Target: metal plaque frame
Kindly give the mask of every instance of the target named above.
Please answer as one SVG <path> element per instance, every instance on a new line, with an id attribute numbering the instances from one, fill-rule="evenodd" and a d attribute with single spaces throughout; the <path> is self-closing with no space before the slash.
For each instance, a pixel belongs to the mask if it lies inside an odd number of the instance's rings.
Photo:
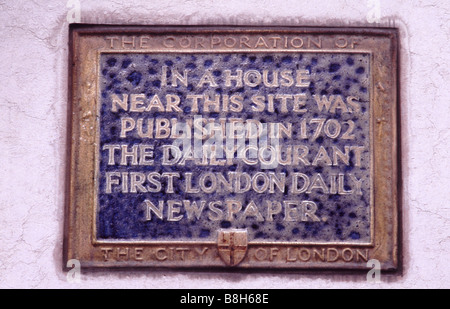
<path id="1" fill-rule="evenodd" d="M 64 245 L 64 262 L 74 258 L 80 261 L 82 267 L 120 267 L 246 269 L 328 269 L 367 270 L 367 261 L 374 259 L 379 261 L 382 270 L 394 271 L 399 268 L 399 202 L 400 186 L 398 56 L 398 33 L 396 29 L 372 28 L 259 27 L 108 26 L 92 25 L 71 25 L 69 43 L 69 103 L 68 126 L 68 166 Z M 185 53 L 300 52 L 323 53 L 370 53 L 371 68 L 370 77 L 370 109 L 371 180 L 371 241 L 366 243 L 325 242 L 249 241 L 244 230 L 219 230 L 217 241 L 149 241 L 98 240 L 96 236 L 96 214 L 97 208 L 100 99 L 99 81 L 100 55 L 107 53 Z M 302 47 L 299 51 L 300 40 L 278 45 L 251 47 L 247 44 L 231 44 L 240 40 L 244 35 L 246 43 L 260 37 L 294 38 L 299 37 L 311 39 L 311 44 L 302 41 Z"/>

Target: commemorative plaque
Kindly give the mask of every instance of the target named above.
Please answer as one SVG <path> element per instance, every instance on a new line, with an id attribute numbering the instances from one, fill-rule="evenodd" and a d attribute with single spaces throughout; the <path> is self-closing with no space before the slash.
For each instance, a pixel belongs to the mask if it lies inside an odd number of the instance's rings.
<path id="1" fill-rule="evenodd" d="M 395 29 L 325 28 L 293 28 L 102 26 L 78 25 L 70 29 L 70 170 L 68 181 L 65 239 L 65 259 L 78 259 L 84 267 L 250 268 L 257 269 L 366 269 L 368 260 L 379 260 L 382 270 L 395 270 L 398 265 L 398 223 L 397 82 L 397 33 Z"/>

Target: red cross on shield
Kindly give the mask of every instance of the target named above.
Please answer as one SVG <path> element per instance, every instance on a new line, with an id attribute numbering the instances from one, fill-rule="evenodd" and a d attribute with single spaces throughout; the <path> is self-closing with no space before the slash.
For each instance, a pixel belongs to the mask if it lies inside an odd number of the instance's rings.
<path id="1" fill-rule="evenodd" d="M 248 240 L 247 233 L 247 229 L 232 229 L 228 230 L 219 230 L 218 239 L 218 252 L 221 258 L 227 265 L 232 266 L 238 265 L 246 256 Z"/>

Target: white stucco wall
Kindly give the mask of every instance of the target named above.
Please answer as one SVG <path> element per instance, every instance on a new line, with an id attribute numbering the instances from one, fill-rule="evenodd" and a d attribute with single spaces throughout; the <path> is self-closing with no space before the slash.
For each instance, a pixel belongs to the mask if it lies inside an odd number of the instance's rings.
<path id="1" fill-rule="evenodd" d="M 420 288 L 450 288 L 450 268 L 448 261 L 450 254 L 450 206 L 449 202 L 450 184 L 450 97 L 448 82 L 450 75 L 450 2 L 445 0 L 426 1 L 374 0 L 368 1 L 346 0 L 324 1 L 288 0 L 279 1 L 259 0 L 229 0 L 225 1 L 205 0 L 165 0 L 95 1 L 81 0 L 81 23 L 161 24 L 184 24 L 360 26 L 372 26 L 373 6 L 380 3 L 380 24 L 400 27 L 401 34 L 401 113 L 403 181 L 403 238 L 404 270 L 402 276 L 382 276 L 382 284 L 367 283 L 364 275 L 263 274 L 197 273 L 167 271 L 107 272 L 83 273 L 81 283 L 68 283 L 62 268 L 62 252 L 66 158 L 67 76 L 68 28 L 66 0 L 30 1 L 0 0 L 0 267 L 0 288 L 101 288 L 105 287 L 128 288 L 363 288 L 371 287 Z"/>

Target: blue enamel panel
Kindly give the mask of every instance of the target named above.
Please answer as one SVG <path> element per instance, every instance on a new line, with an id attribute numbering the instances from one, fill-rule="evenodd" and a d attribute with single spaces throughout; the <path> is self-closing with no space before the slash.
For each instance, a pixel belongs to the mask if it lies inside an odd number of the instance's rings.
<path id="1" fill-rule="evenodd" d="M 254 53 L 219 54 L 147 54 L 141 53 L 113 54 L 107 53 L 100 56 L 100 133 L 98 175 L 97 238 L 101 240 L 214 240 L 217 236 L 217 230 L 223 228 L 244 228 L 248 230 L 249 240 L 274 241 L 335 242 L 370 243 L 371 217 L 371 197 L 370 90 L 369 86 L 370 54 L 330 53 Z M 121 139 L 121 118 L 145 119 L 162 117 L 183 122 L 199 114 L 194 112 L 187 95 L 227 96 L 238 94 L 243 98 L 243 109 L 239 112 L 225 111 L 200 113 L 203 118 L 227 119 L 234 118 L 251 119 L 264 123 L 292 123 L 292 138 L 282 138 L 279 143 L 283 147 L 299 145 L 308 147 L 310 164 L 323 146 L 333 163 L 329 165 L 324 157 L 316 164 L 278 165 L 271 168 L 263 168 L 259 165 L 250 165 L 236 159 L 233 165 L 217 166 L 210 165 L 202 166 L 188 160 L 185 165 L 161 165 L 162 146 L 173 144 L 173 139 L 140 138 L 134 131 Z M 274 193 L 249 191 L 245 193 L 185 193 L 186 173 L 192 173 L 194 185 L 202 174 L 207 172 L 220 173 L 226 176 L 228 172 L 247 173 L 251 176 L 259 172 L 285 175 L 287 185 L 283 193 L 276 189 Z M 274 72 L 305 70 L 310 73 L 309 85 L 305 87 L 287 86 L 283 87 L 251 86 L 245 84 L 225 86 L 225 70 L 230 70 L 235 75 L 237 70 L 262 72 L 268 69 L 270 82 Z M 161 180 L 161 192 L 124 192 L 121 183 L 112 185 L 112 193 L 106 193 L 106 176 L 108 172 L 130 173 L 137 172 L 147 175 L 152 172 L 162 173 L 177 172 L 181 178 L 174 178 L 174 193 L 167 193 L 167 182 Z M 174 111 L 164 112 L 153 110 L 143 113 L 120 109 L 116 113 L 111 110 L 113 94 L 123 99 L 123 94 L 145 94 L 146 102 L 156 94 L 162 99 L 167 94 L 173 94 L 181 98 L 181 112 Z M 120 165 L 119 151 L 115 152 L 115 164 L 109 164 L 109 153 L 103 149 L 105 145 L 124 144 L 130 147 L 143 143 L 154 146 L 154 165 Z M 305 94 L 307 113 L 282 112 L 280 104 L 275 104 L 274 111 L 256 112 L 251 98 L 257 95 L 267 96 Z M 178 205 L 180 211 L 174 215 L 183 217 L 177 221 L 168 221 L 168 200 L 197 202 L 199 206 L 202 200 L 207 202 L 199 218 L 188 218 L 184 205 Z M 284 201 L 311 201 L 318 207 L 314 213 L 318 222 L 307 216 L 307 220 L 286 220 L 287 216 L 295 217 L 299 209 L 286 214 Z M 311 192 L 294 193 L 290 191 L 291 179 L 296 174 L 308 175 L 310 181 L 317 179 L 316 188 L 312 187 Z M 332 113 L 319 112 L 314 97 L 341 98 L 346 107 L 338 108 Z M 225 206 L 217 204 L 216 212 L 207 207 L 210 201 L 239 201 L 242 206 L 241 212 L 228 221 Z M 151 220 L 146 220 L 145 199 L 158 206 L 159 201 L 164 201 L 164 216 L 161 220 L 154 213 Z M 189 74 L 188 85 L 183 85 L 179 80 L 176 88 L 170 85 L 172 68 L 181 73 L 187 70 Z M 344 154 L 346 147 L 360 147 L 359 150 L 349 150 L 349 164 L 342 163 L 342 159 L 333 157 L 333 149 L 339 149 Z M 198 87 L 200 80 L 206 71 L 210 72 L 218 86 L 205 85 Z M 282 203 L 283 210 L 268 217 L 267 206 L 269 201 Z M 240 215 L 253 200 L 263 220 L 250 209 L 245 220 L 239 220 Z M 345 108 L 352 110 L 352 105 L 345 101 L 349 98 L 356 98 L 360 111 L 344 112 Z M 312 140 L 320 118 L 326 119 L 321 134 Z M 161 79 L 163 67 L 167 68 L 168 87 Z M 317 175 L 320 174 L 329 191 L 324 193 Z M 337 131 L 336 122 L 341 128 L 337 138 L 329 137 Z M 302 120 L 306 123 L 307 133 L 301 133 Z M 339 194 L 334 191 L 347 192 L 353 190 L 353 194 Z M 351 138 L 341 138 L 349 130 Z M 352 176 L 361 183 L 358 189 Z M 288 152 L 283 152 L 282 157 L 288 156 Z M 304 139 L 301 134 L 307 134 L 308 138 Z M 334 166 L 334 159 L 340 162 Z"/>

